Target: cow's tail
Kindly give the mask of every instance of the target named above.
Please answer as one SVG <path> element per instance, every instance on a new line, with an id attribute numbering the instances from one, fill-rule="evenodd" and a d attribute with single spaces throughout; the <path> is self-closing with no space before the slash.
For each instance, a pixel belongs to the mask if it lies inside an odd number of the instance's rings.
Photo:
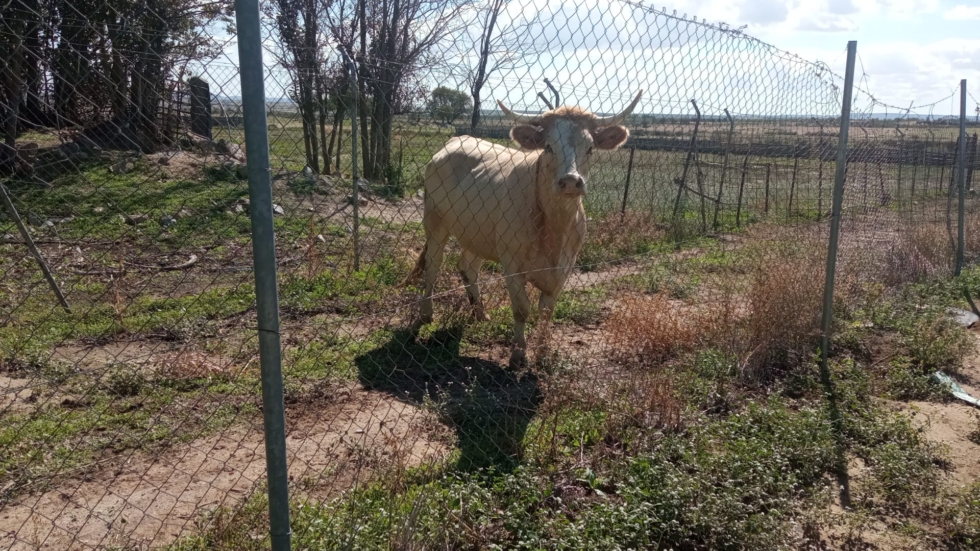
<path id="1" fill-rule="evenodd" d="M 426 243 L 423 247 L 421 252 L 412 270 L 401 283 L 401 286 L 405 286 L 423 277 L 425 271 L 426 265 L 427 248 L 428 244 Z"/>

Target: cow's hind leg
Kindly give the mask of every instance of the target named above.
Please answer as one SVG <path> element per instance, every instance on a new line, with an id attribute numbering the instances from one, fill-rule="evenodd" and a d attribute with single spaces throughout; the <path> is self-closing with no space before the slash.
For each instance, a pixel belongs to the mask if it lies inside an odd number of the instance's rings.
<path id="1" fill-rule="evenodd" d="M 476 320 L 483 321 L 489 320 L 482 301 L 478 278 L 483 259 L 479 257 L 475 254 L 464 250 L 460 258 L 458 265 L 459 270 L 464 282 L 469 301 L 473 309 L 473 315 Z"/>
<path id="2" fill-rule="evenodd" d="M 437 227 L 431 229 L 428 233 L 424 251 L 424 293 L 420 305 L 420 314 L 414 326 L 416 330 L 422 325 L 433 322 L 433 311 L 432 296 L 436 281 L 444 260 L 444 250 L 448 240 L 448 234 L 442 229 Z"/>
<path id="3" fill-rule="evenodd" d="M 525 336 L 526 324 L 530 314 L 531 303 L 526 290 L 526 276 L 521 273 L 512 273 L 506 277 L 506 283 L 511 302 L 514 319 L 514 327 L 512 349 L 510 360 L 510 369 L 520 368 L 526 365 L 526 351 L 527 345 Z"/>

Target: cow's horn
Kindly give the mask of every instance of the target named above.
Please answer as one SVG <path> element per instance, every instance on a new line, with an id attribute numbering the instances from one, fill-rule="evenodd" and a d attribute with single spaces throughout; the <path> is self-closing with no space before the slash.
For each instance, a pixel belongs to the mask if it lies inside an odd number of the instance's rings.
<path id="1" fill-rule="evenodd" d="M 496 101 L 504 113 L 506 117 L 517 123 L 522 124 L 528 124 L 532 122 L 535 117 L 531 115 L 524 115 L 515 113 L 508 108 L 499 100 Z"/>
<path id="2" fill-rule="evenodd" d="M 622 124 L 631 113 L 638 103 L 642 95 L 643 91 L 642 88 L 631 103 L 621 113 L 608 117 L 600 117 L 597 121 L 597 126 L 609 126 Z"/>

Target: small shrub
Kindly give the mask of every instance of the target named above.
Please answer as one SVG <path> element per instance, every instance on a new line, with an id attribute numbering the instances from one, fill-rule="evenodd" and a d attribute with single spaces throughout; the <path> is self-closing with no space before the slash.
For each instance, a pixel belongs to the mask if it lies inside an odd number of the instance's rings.
<path id="1" fill-rule="evenodd" d="M 129 366 L 119 366 L 109 371 L 105 376 L 103 382 L 104 387 L 107 392 L 118 397 L 130 397 L 138 395 L 147 383 L 146 377 L 139 369 Z"/>
<path id="2" fill-rule="evenodd" d="M 914 316 L 910 323 L 900 325 L 902 343 L 906 346 L 913 361 L 926 370 L 931 371 L 937 369 L 956 371 L 961 366 L 962 360 L 973 348 L 970 335 L 940 311 L 932 311 Z"/>
<path id="3" fill-rule="evenodd" d="M 900 234 L 898 240 L 891 244 L 880 267 L 881 280 L 890 287 L 896 287 L 909 283 L 918 282 L 948 272 L 952 255 L 949 238 L 945 228 L 940 225 L 915 225 Z"/>
<path id="4" fill-rule="evenodd" d="M 789 368 L 797 366 L 809 359 L 818 341 L 822 309 L 824 259 L 813 253 L 813 247 L 786 248 L 777 246 L 775 258 L 759 258 L 750 274 L 751 280 L 746 299 L 749 312 L 746 321 L 747 342 L 743 343 L 741 352 L 747 357 L 752 377 L 765 378 L 771 368 Z"/>
<path id="5" fill-rule="evenodd" d="M 975 482 L 956 498 L 953 505 L 946 513 L 947 532 L 951 543 L 959 544 L 959 548 L 970 549 L 976 549 L 980 544 L 980 482 Z"/>
<path id="6" fill-rule="evenodd" d="M 945 394 L 940 387 L 930 377 L 930 373 L 924 372 L 907 356 L 900 356 L 890 361 L 886 375 L 886 390 L 892 398 L 900 400 L 920 400 L 941 399 Z"/>
<path id="7" fill-rule="evenodd" d="M 597 323 L 601 317 L 603 302 L 607 292 L 599 287 L 593 287 L 583 291 L 569 291 L 562 294 L 557 301 L 553 315 L 554 321 L 561 321 L 566 320 L 578 325 L 586 325 Z"/>
<path id="8" fill-rule="evenodd" d="M 641 365 L 647 365 L 661 362 L 693 349 L 702 333 L 699 329 L 697 316 L 687 315 L 680 306 L 672 303 L 665 295 L 659 294 L 651 296 L 643 295 L 623 298 L 618 304 L 606 323 L 610 355 L 616 361 Z"/>

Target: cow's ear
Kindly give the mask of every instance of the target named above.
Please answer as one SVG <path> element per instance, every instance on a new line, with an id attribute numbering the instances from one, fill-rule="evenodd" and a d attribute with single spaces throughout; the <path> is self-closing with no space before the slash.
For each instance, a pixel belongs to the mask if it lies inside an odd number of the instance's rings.
<path id="1" fill-rule="evenodd" d="M 607 150 L 616 149 L 626 141 L 629 135 L 628 130 L 622 126 L 607 126 L 597 131 L 594 136 L 594 144 L 596 148 Z"/>
<path id="2" fill-rule="evenodd" d="M 529 125 L 519 125 L 512 128 L 510 133 L 511 138 L 523 148 L 528 149 L 541 149 L 545 147 L 544 138 L 544 133 L 536 127 Z"/>

